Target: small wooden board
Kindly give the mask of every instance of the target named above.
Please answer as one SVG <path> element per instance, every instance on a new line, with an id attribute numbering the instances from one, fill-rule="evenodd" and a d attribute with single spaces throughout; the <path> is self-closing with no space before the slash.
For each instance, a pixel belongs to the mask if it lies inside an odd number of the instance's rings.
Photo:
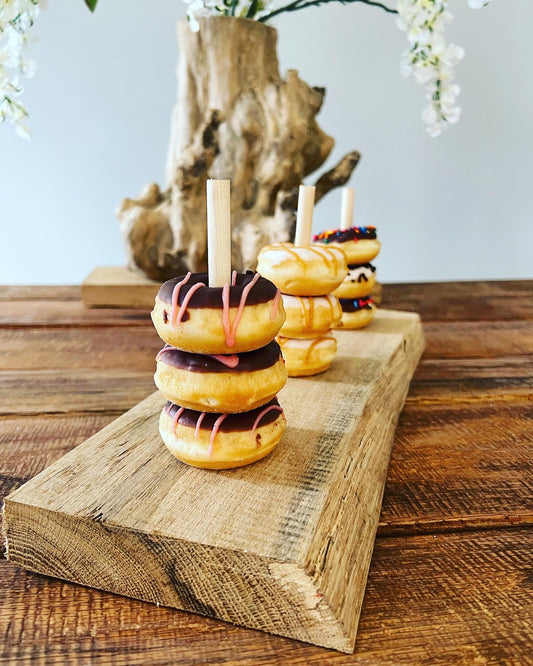
<path id="1" fill-rule="evenodd" d="M 88 308 L 101 307 L 132 308 L 140 308 L 153 309 L 155 297 L 162 283 L 146 278 L 141 272 L 122 267 L 96 267 L 84 281 L 81 287 L 83 305 Z M 372 295 L 377 305 L 381 303 L 381 284 L 376 282 Z"/>
<path id="2" fill-rule="evenodd" d="M 152 309 L 156 295 L 162 283 L 147 278 L 139 271 L 131 270 L 125 267 L 96 267 L 83 282 L 81 286 L 82 299 L 84 306 L 89 308 L 98 307 L 141 308 Z"/>
<path id="3" fill-rule="evenodd" d="M 156 392 L 7 497 L 5 501 L 5 527 L 8 558 L 17 564 L 37 572 L 162 605 L 180 608 L 249 627 L 352 653 L 373 548 L 396 423 L 424 343 L 419 319 L 416 314 L 379 310 L 371 326 L 362 331 L 338 331 L 339 352 L 329 371 L 312 378 L 291 378 L 279 397 L 289 424 L 281 442 L 270 456 L 249 467 L 217 472 L 188 467 L 171 457 L 159 438 L 157 423 L 163 400 Z"/>

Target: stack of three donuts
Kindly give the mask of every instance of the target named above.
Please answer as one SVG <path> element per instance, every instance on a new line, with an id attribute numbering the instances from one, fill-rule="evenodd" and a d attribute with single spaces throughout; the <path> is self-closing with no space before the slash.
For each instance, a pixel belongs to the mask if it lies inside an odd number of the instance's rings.
<path id="1" fill-rule="evenodd" d="M 357 329 L 367 326 L 374 317 L 376 307 L 371 295 L 376 279 L 376 267 L 370 263 L 379 253 L 381 245 L 377 238 L 376 229 L 372 226 L 360 227 L 345 229 L 329 230 L 314 236 L 313 240 L 330 248 L 336 247 L 343 250 L 346 256 L 348 272 L 342 283 L 333 293 L 339 299 L 342 312 L 342 317 L 337 326 L 338 328 Z"/>
<path id="2" fill-rule="evenodd" d="M 207 287 L 208 274 L 192 274 L 172 279 L 163 284 L 157 296 L 152 318 L 158 334 L 166 344 L 157 356 L 156 385 L 167 400 L 160 417 L 160 434 L 168 449 L 179 459 L 194 466 L 217 469 L 236 467 L 255 462 L 268 454 L 278 442 L 285 428 L 285 416 L 275 396 L 287 381 L 287 370 L 278 344 L 274 339 L 285 319 L 285 315 L 279 291 L 272 283 L 252 271 L 238 275 L 234 270 L 231 282 L 222 288 Z"/>
<path id="3" fill-rule="evenodd" d="M 337 344 L 331 331 L 341 320 L 342 312 L 338 299 L 330 293 L 339 286 L 345 277 L 347 272 L 345 255 L 341 249 L 316 246 L 299 247 L 290 243 L 281 243 L 264 247 L 258 255 L 258 271 L 281 289 L 283 303 L 286 314 L 286 320 L 281 329 L 278 340 L 287 364 L 289 376 L 303 376 L 317 374 L 326 370 L 331 364 L 336 354 Z"/>

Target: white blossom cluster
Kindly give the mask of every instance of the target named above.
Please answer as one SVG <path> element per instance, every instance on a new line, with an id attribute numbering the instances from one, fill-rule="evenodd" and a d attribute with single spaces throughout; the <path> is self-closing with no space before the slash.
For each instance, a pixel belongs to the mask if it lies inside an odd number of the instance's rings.
<path id="1" fill-rule="evenodd" d="M 453 82 L 455 74 L 455 67 L 464 56 L 464 50 L 457 45 L 447 44 L 444 35 L 444 29 L 453 18 L 447 7 L 447 0 L 398 0 L 398 15 L 397 24 L 400 29 L 405 30 L 410 46 L 401 57 L 401 70 L 405 77 L 412 75 L 416 81 L 425 87 L 428 104 L 423 110 L 422 118 L 427 125 L 427 130 L 431 137 L 439 136 L 447 125 L 456 123 L 459 119 L 461 111 L 455 102 L 461 88 Z M 481 8 L 492 0 L 468 0 L 469 7 Z"/>
<path id="2" fill-rule="evenodd" d="M 31 29 L 44 3 L 37 0 L 0 0 L 0 123 L 7 121 L 15 125 L 17 133 L 24 138 L 29 139 L 29 132 L 25 123 L 28 113 L 19 98 L 23 90 L 20 76 L 33 77 L 35 70 L 35 62 L 26 56 L 26 48 Z"/>

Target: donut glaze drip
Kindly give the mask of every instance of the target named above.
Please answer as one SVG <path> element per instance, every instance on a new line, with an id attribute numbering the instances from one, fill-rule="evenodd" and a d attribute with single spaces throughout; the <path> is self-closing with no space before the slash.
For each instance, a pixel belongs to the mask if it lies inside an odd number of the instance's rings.
<path id="1" fill-rule="evenodd" d="M 260 349 L 233 355 L 223 356 L 206 355 L 186 352 L 167 345 L 158 354 L 156 359 L 176 368 L 199 373 L 232 373 L 251 372 L 271 367 L 280 360 L 281 352 L 280 347 L 275 340 Z M 234 366 L 234 357 L 238 358 L 238 363 Z M 231 365 L 227 364 L 226 359 L 231 359 Z"/>
<path id="2" fill-rule="evenodd" d="M 349 299 L 339 299 L 343 312 L 355 312 L 359 310 L 366 309 L 372 309 L 374 302 L 371 297 L 361 297 L 363 298 Z"/>
<path id="3" fill-rule="evenodd" d="M 256 426 L 273 423 L 283 412 L 276 397 L 267 403 L 253 410 L 246 412 L 227 414 L 200 412 L 183 408 L 169 401 L 165 405 L 165 412 L 173 421 L 175 430 L 178 424 L 187 427 L 194 428 L 196 432 L 209 429 L 212 433 L 216 425 L 217 432 L 231 432 L 252 430 L 259 416 L 262 415 Z M 274 406 L 280 409 L 269 409 Z M 179 416 L 175 419 L 178 412 Z M 222 415 L 226 418 L 221 419 Z"/>
<path id="4" fill-rule="evenodd" d="M 208 284 L 208 273 L 194 273 L 185 281 L 186 276 L 180 276 L 169 280 L 162 285 L 158 293 L 158 298 L 169 305 L 174 305 L 174 309 L 183 304 L 189 291 L 197 284 Z M 194 308 L 203 308 L 222 309 L 222 287 L 204 287 L 195 291 L 188 302 L 188 306 Z M 268 302 L 276 297 L 277 287 L 271 282 L 260 275 L 246 297 L 246 305 L 255 305 Z M 234 274 L 235 283 L 229 288 L 229 307 L 238 307 L 244 290 L 254 279 L 256 273 L 251 270 L 244 273 Z M 181 283 L 179 290 L 174 295 L 175 303 L 173 304 L 173 292 L 179 283 Z"/>
<path id="5" fill-rule="evenodd" d="M 377 239 L 376 228 L 373 226 L 362 226 L 360 227 L 355 227 L 345 230 L 338 229 L 336 230 L 327 230 L 313 236 L 313 242 L 321 242 L 326 244 L 334 242 L 337 243 L 341 243 L 350 241 Z"/>

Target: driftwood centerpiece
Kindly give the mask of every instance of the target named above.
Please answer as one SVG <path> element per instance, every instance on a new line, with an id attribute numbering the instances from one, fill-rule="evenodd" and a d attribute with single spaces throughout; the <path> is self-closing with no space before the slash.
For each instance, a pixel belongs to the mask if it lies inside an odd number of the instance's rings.
<path id="1" fill-rule="evenodd" d="M 178 22 L 179 63 L 178 70 L 178 96 L 173 115 L 166 170 L 167 186 L 163 191 L 155 184 L 148 185 L 138 199 L 124 199 L 118 213 L 130 267 L 138 267 L 153 279 L 162 280 L 183 272 L 205 270 L 207 265 L 206 221 L 206 179 L 211 178 L 232 180 L 232 264 L 239 269 L 254 267 L 258 251 L 264 244 L 289 240 L 293 237 L 298 185 L 325 162 L 335 141 L 320 129 L 315 118 L 322 106 L 325 89 L 307 86 L 294 70 L 289 70 L 285 79 L 281 79 L 276 51 L 277 33 L 275 29 L 257 21 L 222 16 L 200 19 L 200 32 L 192 32 L 185 21 Z M 333 188 L 345 184 L 360 158 L 359 152 L 351 151 L 331 170 L 317 179 L 316 201 Z"/>

